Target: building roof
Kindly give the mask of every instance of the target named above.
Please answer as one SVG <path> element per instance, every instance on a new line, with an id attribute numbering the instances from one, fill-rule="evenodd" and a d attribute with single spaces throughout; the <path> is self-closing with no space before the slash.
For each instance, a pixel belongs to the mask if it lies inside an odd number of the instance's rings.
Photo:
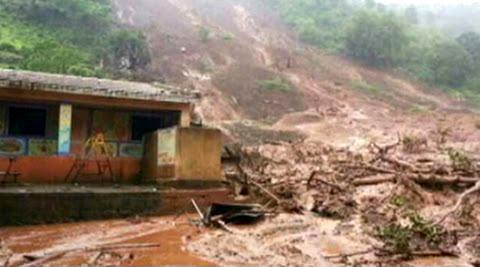
<path id="1" fill-rule="evenodd" d="M 152 84 L 104 79 L 80 77 L 76 76 L 52 74 L 36 72 L 0 69 L 0 89 L 5 88 L 24 90 L 41 91 L 61 93 L 76 95 L 85 95 L 106 97 L 127 99 L 131 99 L 164 102 L 189 103 L 201 97 L 199 93 L 162 84 Z"/>

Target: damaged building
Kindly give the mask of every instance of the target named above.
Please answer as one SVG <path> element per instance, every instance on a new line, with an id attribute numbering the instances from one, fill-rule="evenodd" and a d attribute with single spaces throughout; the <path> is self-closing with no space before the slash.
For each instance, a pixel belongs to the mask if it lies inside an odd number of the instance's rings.
<path id="1" fill-rule="evenodd" d="M 195 188 L 222 183 L 221 160 L 221 134 L 219 130 L 199 127 L 190 127 L 193 103 L 201 96 L 197 93 L 168 86 L 139 83 L 11 70 L 0 70 L 0 183 L 9 185 L 3 187 L 2 196 L 16 192 L 8 191 L 11 186 L 21 184 L 58 186 L 76 184 L 121 184 L 125 185 L 152 184 Z M 14 209 L 3 202 L 3 211 L 8 212 Z"/>

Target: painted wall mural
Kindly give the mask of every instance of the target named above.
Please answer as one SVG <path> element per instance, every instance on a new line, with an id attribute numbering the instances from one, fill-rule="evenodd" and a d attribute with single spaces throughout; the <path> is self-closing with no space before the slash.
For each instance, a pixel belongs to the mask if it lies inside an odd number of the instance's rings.
<path id="1" fill-rule="evenodd" d="M 93 133 L 102 132 L 107 140 L 126 141 L 129 139 L 130 125 L 129 114 L 125 112 L 118 112 L 106 110 L 95 110 L 93 113 L 93 120 L 92 125 Z"/>
<path id="2" fill-rule="evenodd" d="M 115 157 L 118 156 L 118 147 L 119 147 L 117 143 L 115 142 L 107 142 L 106 144 L 108 148 L 108 151 L 111 157 Z"/>
<path id="3" fill-rule="evenodd" d="M 26 141 L 25 139 L 17 138 L 0 138 L 0 155 L 17 156 L 26 154 Z"/>
<path id="4" fill-rule="evenodd" d="M 57 141 L 55 140 L 39 139 L 29 139 L 28 146 L 29 153 L 28 154 L 32 156 L 47 156 L 56 155 L 57 151 Z"/>
<path id="5" fill-rule="evenodd" d="M 72 106 L 70 105 L 60 105 L 59 120 L 59 125 L 58 148 L 58 153 L 61 155 L 69 154 L 70 152 L 71 140 L 71 126 L 72 110 Z"/>
<path id="6" fill-rule="evenodd" d="M 158 132 L 158 146 L 158 166 L 175 164 L 176 148 L 176 132 L 177 134 L 176 127 L 172 129 L 164 130 Z"/>
<path id="7" fill-rule="evenodd" d="M 142 144 L 132 143 L 122 143 L 124 144 L 120 144 L 119 156 L 121 157 L 125 157 L 142 158 L 143 156 L 143 146 Z"/>

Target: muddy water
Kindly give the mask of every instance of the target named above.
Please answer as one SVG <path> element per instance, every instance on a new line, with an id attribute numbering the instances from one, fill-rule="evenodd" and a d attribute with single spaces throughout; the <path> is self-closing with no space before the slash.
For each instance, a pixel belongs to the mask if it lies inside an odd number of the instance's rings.
<path id="1" fill-rule="evenodd" d="M 43 226 L 0 228 L 0 236 L 3 253 L 0 254 L 0 266 L 2 266 L 9 253 L 14 255 L 10 260 L 11 265 L 21 262 L 23 254 L 40 255 L 71 249 L 79 249 L 79 252 L 71 252 L 59 259 L 47 263 L 52 266 L 78 265 L 91 263 L 95 258 L 98 265 L 109 264 L 127 266 L 179 265 L 212 266 L 210 262 L 203 260 L 188 252 L 183 247 L 186 240 L 197 238 L 201 231 L 188 223 L 188 216 L 175 219 L 171 217 L 154 218 L 148 219 L 101 221 L 96 222 L 63 224 Z M 113 251 L 105 251 L 100 256 L 98 251 L 90 252 L 83 252 L 82 248 L 121 244 L 148 244 L 159 244 L 160 247 L 135 249 L 117 249 Z"/>

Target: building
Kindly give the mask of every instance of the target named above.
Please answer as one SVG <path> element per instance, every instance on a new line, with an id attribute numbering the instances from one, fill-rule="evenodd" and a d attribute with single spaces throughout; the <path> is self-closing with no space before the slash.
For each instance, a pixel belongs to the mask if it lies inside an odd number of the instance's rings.
<path id="1" fill-rule="evenodd" d="M 159 129 L 175 127 L 182 129 L 193 129 L 186 134 L 180 135 L 189 138 L 188 142 L 195 143 L 197 133 L 201 138 L 205 138 L 202 130 L 190 128 L 190 112 L 193 102 L 199 98 L 199 94 L 163 85 L 152 85 L 141 83 L 129 82 L 11 70 L 0 70 L 0 172 L 18 173 L 18 180 L 27 183 L 44 183 L 53 184 L 68 181 L 68 176 L 83 153 L 87 140 L 98 133 L 102 134 L 112 156 L 109 162 L 116 183 L 133 183 L 145 178 L 142 174 L 142 167 L 144 163 L 144 137 Z M 215 177 L 220 175 L 220 165 L 215 163 Z M 95 166 L 87 166 L 85 172 L 95 172 Z M 207 138 L 221 138 L 218 133 Z M 182 162 L 178 155 L 175 162 Z M 155 158 L 156 153 L 149 153 Z M 221 143 L 217 139 L 216 146 Z"/>

